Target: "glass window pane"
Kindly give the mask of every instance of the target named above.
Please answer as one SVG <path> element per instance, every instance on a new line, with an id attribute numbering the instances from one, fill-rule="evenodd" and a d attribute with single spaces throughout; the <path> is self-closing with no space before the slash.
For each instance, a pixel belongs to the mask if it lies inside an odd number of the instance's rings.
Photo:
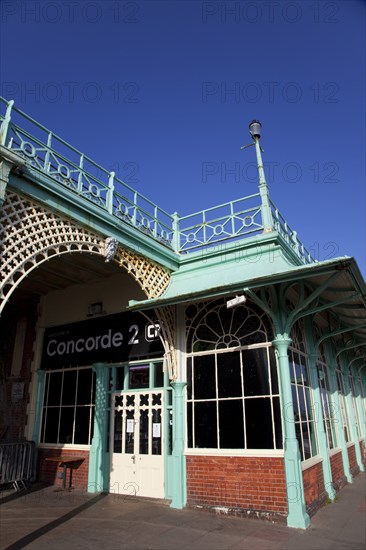
<path id="1" fill-rule="evenodd" d="M 72 444 L 73 442 L 73 435 L 74 413 L 74 407 L 62 407 L 61 410 L 60 428 L 59 435 L 59 443 Z"/>
<path id="2" fill-rule="evenodd" d="M 113 452 L 116 453 L 121 453 L 122 451 L 122 431 L 123 419 L 123 415 L 122 411 L 115 411 L 114 422 L 114 445 Z"/>
<path id="3" fill-rule="evenodd" d="M 125 368 L 123 367 L 119 367 L 117 368 L 116 369 L 115 388 L 117 390 L 123 390 L 124 388 L 124 382 Z"/>
<path id="4" fill-rule="evenodd" d="M 125 438 L 125 453 L 130 454 L 134 454 L 134 446 L 135 430 L 134 415 L 134 411 L 126 411 L 126 415 Z"/>
<path id="5" fill-rule="evenodd" d="M 78 405 L 86 405 L 91 403 L 91 395 L 92 373 L 92 369 L 80 369 L 78 373 L 78 379 L 77 402 Z"/>
<path id="6" fill-rule="evenodd" d="M 293 404 L 294 418 L 295 422 L 299 421 L 300 417 L 299 412 L 299 407 L 297 395 L 296 387 L 295 385 L 291 385 L 292 398 Z M 288 407 L 285 404 L 284 412 L 286 418 L 287 415 Z"/>
<path id="7" fill-rule="evenodd" d="M 279 397 L 274 397 L 273 400 L 273 406 L 274 420 L 275 432 L 276 448 L 281 449 L 279 448 L 283 448 L 283 438 L 282 431 L 281 414 L 280 401 Z"/>
<path id="8" fill-rule="evenodd" d="M 216 401 L 211 402 L 201 402 L 195 403 L 195 448 L 217 448 L 217 426 Z"/>
<path id="9" fill-rule="evenodd" d="M 154 387 L 158 388 L 160 387 L 164 387 L 164 378 L 163 365 L 162 363 L 159 363 L 155 364 L 155 382 Z"/>
<path id="10" fill-rule="evenodd" d="M 302 440 L 302 424 L 299 422 L 295 424 L 296 436 L 298 443 L 302 462 L 304 460 L 304 456 Z"/>
<path id="11" fill-rule="evenodd" d="M 192 358 L 188 358 L 187 361 L 187 399 L 191 399 L 192 397 Z"/>
<path id="12" fill-rule="evenodd" d="M 226 353 L 217 355 L 217 365 L 218 387 L 218 394 L 219 398 L 232 397 L 242 397 L 242 386 L 241 373 L 240 356 L 240 352 L 233 352 L 231 353 Z"/>
<path id="13" fill-rule="evenodd" d="M 149 450 L 149 410 L 141 410 L 140 413 L 139 430 L 140 428 L 139 439 L 139 454 L 148 454 Z"/>
<path id="14" fill-rule="evenodd" d="M 269 353 L 270 365 L 271 377 L 272 391 L 272 395 L 279 394 L 278 378 L 277 365 L 275 354 L 275 351 L 273 347 L 272 347 L 268 349 Z"/>
<path id="15" fill-rule="evenodd" d="M 149 365 L 140 365 L 136 366 L 129 366 L 129 389 L 149 388 Z"/>
<path id="16" fill-rule="evenodd" d="M 268 373 L 267 356 L 266 349 L 257 349 L 253 350 L 247 350 L 243 352 L 244 389 L 245 396 L 269 395 L 270 393 Z"/>
<path id="17" fill-rule="evenodd" d="M 74 405 L 76 397 L 76 386 L 77 370 L 72 370 L 70 371 L 65 371 L 64 374 L 63 386 L 62 397 L 62 405 Z"/>
<path id="18" fill-rule="evenodd" d="M 258 399 L 245 399 L 245 406 L 247 449 L 269 449 L 273 448 L 273 431 L 270 398 L 260 398 Z"/>
<path id="19" fill-rule="evenodd" d="M 301 369 L 303 380 L 304 385 L 309 385 L 308 372 L 306 363 L 306 359 L 304 355 L 300 355 L 299 357 L 300 361 Z"/>
<path id="20" fill-rule="evenodd" d="M 242 399 L 238 400 L 219 401 L 219 426 L 220 448 L 242 449 L 245 447 L 244 442 L 243 404 Z"/>
<path id="21" fill-rule="evenodd" d="M 188 401 L 187 406 L 187 432 L 188 430 L 187 437 L 187 444 L 188 448 L 192 448 L 193 446 L 193 438 L 192 431 L 193 433 L 192 418 L 192 403 Z"/>
<path id="22" fill-rule="evenodd" d="M 90 411 L 90 407 L 77 407 L 76 410 L 75 420 L 75 424 L 74 443 L 77 444 L 88 444 L 89 433 Z"/>
<path id="23" fill-rule="evenodd" d="M 49 406 L 60 405 L 61 396 L 62 378 L 63 373 L 61 372 L 49 373 L 50 380 L 49 378 L 48 404 Z"/>
<path id="24" fill-rule="evenodd" d="M 311 458 L 312 454 L 311 453 L 311 440 L 309 431 L 307 423 L 301 423 L 302 434 L 303 438 L 304 450 L 304 460 Z"/>
<path id="25" fill-rule="evenodd" d="M 207 356 L 199 356 L 194 358 L 194 399 L 207 399 L 216 397 L 215 370 L 215 355 L 209 355 Z"/>
<path id="26" fill-rule="evenodd" d="M 47 408 L 47 412 L 44 443 L 57 443 L 58 433 L 58 428 L 59 416 L 60 408 Z"/>
<path id="27" fill-rule="evenodd" d="M 305 395 L 304 390 L 306 389 L 302 386 L 298 386 L 297 388 L 298 398 L 299 412 L 301 420 L 306 420 L 307 418 L 306 410 Z"/>

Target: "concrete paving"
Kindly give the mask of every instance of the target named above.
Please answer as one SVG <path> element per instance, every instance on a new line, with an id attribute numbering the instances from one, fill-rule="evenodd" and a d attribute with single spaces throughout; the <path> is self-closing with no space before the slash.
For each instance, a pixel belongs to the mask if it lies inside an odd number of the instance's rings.
<path id="1" fill-rule="evenodd" d="M 337 495 L 336 501 L 323 507 L 312 519 L 311 526 L 305 531 L 299 530 L 257 519 L 245 519 L 219 515 L 196 509 L 174 510 L 165 502 L 114 495 L 92 495 L 74 491 L 55 491 L 55 487 L 34 486 L 31 490 L 21 493 L 0 495 L 0 550 L 16 550 L 24 548 L 35 550 L 90 550 L 99 549 L 122 550 L 169 549 L 218 550 L 230 549 L 241 550 L 270 550 L 323 549 L 346 550 L 366 548 L 366 495 L 365 474 L 360 474 Z"/>

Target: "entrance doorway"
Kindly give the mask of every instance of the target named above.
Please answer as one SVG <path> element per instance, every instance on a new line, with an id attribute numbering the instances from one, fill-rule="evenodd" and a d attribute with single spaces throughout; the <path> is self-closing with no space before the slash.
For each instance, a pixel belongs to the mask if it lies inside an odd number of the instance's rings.
<path id="1" fill-rule="evenodd" d="M 111 456 L 110 491 L 120 494 L 160 498 L 164 498 L 164 424 L 163 391 L 143 391 L 112 394 L 111 425 Z"/>

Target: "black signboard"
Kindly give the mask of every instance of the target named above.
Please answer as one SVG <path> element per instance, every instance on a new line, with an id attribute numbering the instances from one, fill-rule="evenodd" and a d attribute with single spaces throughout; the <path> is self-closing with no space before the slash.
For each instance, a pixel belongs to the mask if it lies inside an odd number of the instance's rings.
<path id="1" fill-rule="evenodd" d="M 51 369 L 89 365 L 100 362 L 117 363 L 140 359 L 147 359 L 162 356 L 164 352 L 163 345 L 159 335 L 160 327 L 157 322 L 149 322 L 145 316 L 136 312 L 125 312 L 92 319 L 80 322 L 45 329 L 41 367 L 45 369 Z"/>

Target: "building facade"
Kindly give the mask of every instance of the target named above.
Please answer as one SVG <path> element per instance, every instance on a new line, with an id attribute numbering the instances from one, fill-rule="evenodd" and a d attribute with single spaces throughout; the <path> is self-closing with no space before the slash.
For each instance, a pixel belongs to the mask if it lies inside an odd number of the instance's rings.
<path id="1" fill-rule="evenodd" d="M 316 510 L 364 469 L 366 426 L 366 286 L 355 260 L 349 256 L 316 263 L 270 199 L 259 146 L 260 126 L 256 121 L 250 127 L 258 162 L 259 190 L 254 195 L 184 217 L 170 215 L 12 105 L 13 101 L 2 100 L 0 217 L 1 275 L 1 403 L 0 436 L 4 440 L 33 440 L 37 447 L 37 479 L 59 484 L 57 463 L 46 459 L 62 455 L 80 459 L 73 473 L 74 486 L 92 492 L 107 492 L 168 499 L 172 507 L 199 506 L 226 513 L 287 521 L 288 526 L 306 528 Z"/>

